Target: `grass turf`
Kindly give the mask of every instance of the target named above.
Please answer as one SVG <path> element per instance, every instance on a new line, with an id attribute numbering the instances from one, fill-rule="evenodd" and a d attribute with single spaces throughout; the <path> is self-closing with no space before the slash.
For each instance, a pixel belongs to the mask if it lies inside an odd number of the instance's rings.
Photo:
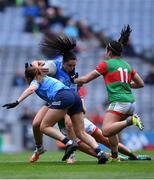
<path id="1" fill-rule="evenodd" d="M 77 162 L 72 165 L 66 164 L 65 162 L 61 162 L 61 157 L 63 156 L 63 152 L 58 152 L 54 153 L 48 152 L 41 156 L 39 162 L 33 163 L 29 163 L 28 160 L 31 155 L 31 152 L 23 152 L 25 153 L 11 154 L 0 154 L 0 179 L 7 179 L 11 178 L 16 179 L 103 179 L 101 178 L 110 179 L 141 179 L 154 178 L 154 160 L 148 161 L 128 161 L 122 162 L 110 163 L 103 165 L 98 165 L 96 159 L 85 154 L 78 152 L 76 154 Z M 146 154 L 151 155 L 153 159 L 154 159 L 154 155 L 152 151 L 141 151 L 140 154 Z"/>

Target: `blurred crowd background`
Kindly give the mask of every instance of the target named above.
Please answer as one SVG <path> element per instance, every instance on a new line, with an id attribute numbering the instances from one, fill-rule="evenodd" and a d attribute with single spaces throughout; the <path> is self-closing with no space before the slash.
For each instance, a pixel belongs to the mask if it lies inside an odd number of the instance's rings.
<path id="1" fill-rule="evenodd" d="M 105 47 L 108 42 L 118 39 L 121 30 L 124 24 L 130 24 L 133 30 L 129 43 L 124 50 L 123 56 L 138 72 L 145 81 L 145 86 L 143 89 L 134 91 L 136 97 L 137 107 L 137 111 L 140 115 L 145 125 L 145 132 L 141 133 L 132 128 L 129 128 L 121 134 L 121 140 L 130 148 L 134 150 L 143 148 L 148 149 L 154 148 L 154 18 L 154 0 L 0 0 L 0 88 L 0 105 L 15 100 L 27 85 L 26 85 L 23 72 L 25 62 L 30 62 L 35 59 L 50 59 L 50 54 L 42 49 L 40 45 L 43 40 L 45 34 L 52 32 L 57 33 L 62 32 L 77 39 L 77 44 L 76 53 L 78 58 L 77 69 L 79 75 L 83 75 L 94 69 L 98 63 L 102 61 L 104 57 Z M 32 150 L 34 146 L 32 135 L 31 122 L 35 114 L 44 102 L 40 100 L 37 96 L 33 95 L 15 109 L 9 110 L 0 109 L 0 152 L 9 152 L 25 150 Z M 105 110 L 108 105 L 106 91 L 101 78 L 98 79 L 83 87 L 83 92 L 88 110 L 87 115 L 97 126 L 101 127 Z M 45 137 L 46 148 L 52 150 L 56 150 L 57 148 L 54 141 L 49 138 Z"/>

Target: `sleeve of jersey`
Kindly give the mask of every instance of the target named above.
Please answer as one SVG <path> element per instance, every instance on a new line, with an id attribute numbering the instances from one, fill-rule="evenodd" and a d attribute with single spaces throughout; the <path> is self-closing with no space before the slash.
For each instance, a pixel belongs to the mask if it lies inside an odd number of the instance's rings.
<path id="1" fill-rule="evenodd" d="M 97 74 L 104 75 L 107 73 L 107 63 L 103 61 L 102 63 L 101 61 L 100 65 L 99 63 L 95 70 L 99 73 Z"/>
<path id="2" fill-rule="evenodd" d="M 30 86 L 34 85 L 38 87 L 36 88 L 39 88 L 39 82 L 37 80 L 33 80 L 30 84 Z"/>
<path id="3" fill-rule="evenodd" d="M 132 69 L 132 74 L 131 72 L 132 76 L 133 77 L 136 73 L 136 71 L 133 67 Z"/>

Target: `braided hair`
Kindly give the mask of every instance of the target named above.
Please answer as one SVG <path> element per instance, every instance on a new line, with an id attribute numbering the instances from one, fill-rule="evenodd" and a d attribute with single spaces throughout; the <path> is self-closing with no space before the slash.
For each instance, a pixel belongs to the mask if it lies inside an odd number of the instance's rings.
<path id="1" fill-rule="evenodd" d="M 63 57 L 63 62 L 66 62 L 70 60 L 71 59 L 76 60 L 76 56 L 74 52 L 73 51 L 76 46 L 76 40 L 74 38 L 66 36 L 65 34 L 59 34 L 49 33 L 45 35 L 44 42 L 42 44 L 43 48 L 47 51 L 49 51 L 50 57 L 53 58 L 57 56 L 62 55 Z"/>
<path id="2" fill-rule="evenodd" d="M 125 26 L 124 25 L 123 30 L 122 28 L 120 35 L 121 33 L 120 39 L 119 37 L 118 41 L 111 41 L 107 46 L 107 50 L 112 52 L 112 55 L 115 56 L 120 56 L 123 50 L 123 47 L 126 46 L 129 40 L 130 32 L 131 34 L 132 30 L 129 25 Z"/>

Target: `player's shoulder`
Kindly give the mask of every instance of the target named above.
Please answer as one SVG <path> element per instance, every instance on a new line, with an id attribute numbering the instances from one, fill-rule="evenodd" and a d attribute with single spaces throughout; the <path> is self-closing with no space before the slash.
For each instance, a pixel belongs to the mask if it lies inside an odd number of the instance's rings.
<path id="1" fill-rule="evenodd" d="M 30 84 L 29 87 L 30 85 L 30 87 L 34 85 L 38 87 L 40 86 L 40 82 L 38 80 L 34 79 L 33 79 Z"/>
<path id="2" fill-rule="evenodd" d="M 54 62 L 58 63 L 62 63 L 63 59 L 63 57 L 62 56 L 58 56 L 54 58 Z"/>
<path id="3" fill-rule="evenodd" d="M 50 84 L 52 82 L 57 82 L 57 79 L 54 78 L 48 75 L 45 75 L 43 79 L 44 84 Z"/>
<path id="4" fill-rule="evenodd" d="M 107 65 L 107 60 L 103 60 L 97 65 L 101 67 L 106 67 Z"/>
<path id="5" fill-rule="evenodd" d="M 128 60 L 121 58 L 122 62 L 126 65 L 130 67 L 131 67 L 130 63 L 126 61 Z"/>
<path id="6" fill-rule="evenodd" d="M 62 60 L 57 59 L 55 60 L 54 61 L 54 62 L 57 67 L 58 68 L 62 66 Z"/>

